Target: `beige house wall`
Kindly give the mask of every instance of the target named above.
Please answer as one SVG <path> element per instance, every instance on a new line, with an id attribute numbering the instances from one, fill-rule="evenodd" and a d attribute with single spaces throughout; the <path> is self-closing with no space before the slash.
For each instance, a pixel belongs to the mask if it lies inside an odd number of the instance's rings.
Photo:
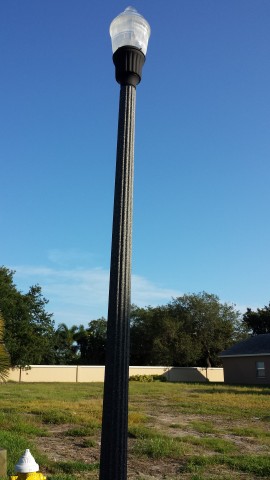
<path id="1" fill-rule="evenodd" d="M 57 366 L 31 365 L 29 369 L 20 371 L 20 368 L 10 370 L 8 380 L 18 382 L 81 382 L 104 382 L 104 366 Z M 167 380 L 171 382 L 224 382 L 223 368 L 195 368 L 167 367 L 130 366 L 129 371 L 129 376 L 138 375 L 162 375 L 166 376 Z"/>

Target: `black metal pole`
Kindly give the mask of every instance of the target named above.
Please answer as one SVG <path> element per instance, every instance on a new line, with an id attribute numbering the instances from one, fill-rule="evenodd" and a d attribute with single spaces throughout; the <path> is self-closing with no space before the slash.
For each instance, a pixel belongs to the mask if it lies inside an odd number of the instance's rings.
<path id="1" fill-rule="evenodd" d="M 100 480 L 127 480 L 128 404 L 129 354 L 129 331 L 130 309 L 132 234 L 133 190 L 134 162 L 134 139 L 136 86 L 141 78 L 141 72 L 145 57 L 138 49 L 131 47 L 121 47 L 115 53 L 113 58 L 116 68 L 116 79 L 121 84 L 119 110 L 117 150 L 113 224 L 111 258 L 109 298 L 104 391 L 100 465 Z"/>
<path id="2" fill-rule="evenodd" d="M 127 455 L 128 381 L 129 355 L 129 325 L 130 303 L 131 254 L 132 228 L 133 178 L 135 102 L 136 89 L 132 86 L 121 86 L 119 115 L 118 139 L 115 192 L 113 230 L 112 239 L 111 265 L 106 354 L 106 364 L 104 389 L 100 476 L 100 480 L 126 480 Z"/>

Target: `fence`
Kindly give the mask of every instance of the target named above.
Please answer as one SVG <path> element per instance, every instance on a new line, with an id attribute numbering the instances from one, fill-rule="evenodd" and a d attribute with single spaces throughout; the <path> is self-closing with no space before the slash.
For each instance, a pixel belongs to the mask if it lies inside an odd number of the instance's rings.
<path id="1" fill-rule="evenodd" d="M 24 369 L 16 368 L 10 370 L 8 380 L 18 382 L 76 382 L 80 383 L 85 382 L 104 382 L 104 366 L 71 366 L 31 365 L 29 369 Z M 140 375 L 164 375 L 169 382 L 224 382 L 223 368 L 204 368 L 190 367 L 136 366 L 130 366 L 129 371 L 129 376 Z"/>

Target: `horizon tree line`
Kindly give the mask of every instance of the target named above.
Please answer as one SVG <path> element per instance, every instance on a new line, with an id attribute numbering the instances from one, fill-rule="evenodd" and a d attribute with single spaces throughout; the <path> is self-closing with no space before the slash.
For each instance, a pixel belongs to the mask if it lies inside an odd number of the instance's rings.
<path id="1" fill-rule="evenodd" d="M 270 304 L 253 312 L 249 307 L 243 315 L 231 304 L 221 302 L 217 295 L 204 292 L 181 295 L 164 305 L 155 307 L 149 306 L 142 308 L 132 304 L 130 320 L 130 365 L 147 365 L 216 367 L 221 365 L 219 353 L 239 341 L 247 338 L 251 335 L 270 333 Z M 31 286 L 26 294 L 19 291 L 14 282 L 14 271 L 2 266 L 0 272 L 0 379 L 3 379 L 8 366 L 24 368 L 28 365 L 40 364 L 59 365 L 68 364 L 101 365 L 105 363 L 106 336 L 107 323 L 104 317 L 91 320 L 86 327 L 82 325 L 75 325 L 68 327 L 64 322 L 55 327 L 54 315 L 46 311 L 48 300 L 43 297 L 41 287 L 37 285 Z"/>

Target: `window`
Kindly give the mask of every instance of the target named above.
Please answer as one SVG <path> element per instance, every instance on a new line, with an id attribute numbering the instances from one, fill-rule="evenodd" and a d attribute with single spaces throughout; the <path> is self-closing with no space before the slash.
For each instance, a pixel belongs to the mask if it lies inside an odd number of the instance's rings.
<path id="1" fill-rule="evenodd" d="M 256 362 L 256 376 L 259 377 L 265 377 L 265 363 L 262 361 L 258 362 Z"/>

